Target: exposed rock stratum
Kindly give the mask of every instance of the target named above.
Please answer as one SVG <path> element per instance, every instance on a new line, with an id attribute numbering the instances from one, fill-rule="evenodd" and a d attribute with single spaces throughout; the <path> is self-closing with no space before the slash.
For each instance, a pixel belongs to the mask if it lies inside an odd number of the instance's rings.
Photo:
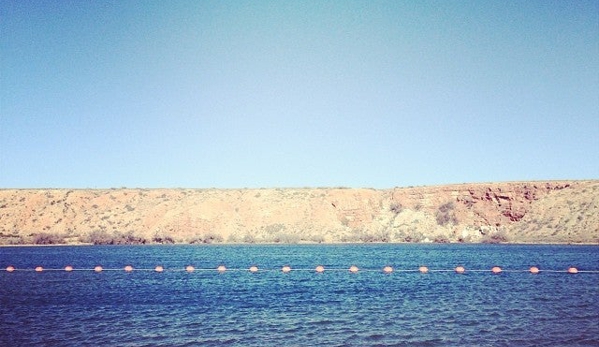
<path id="1" fill-rule="evenodd" d="M 336 242 L 511 242 L 534 243 L 599 243 L 599 180 L 569 181 L 486 183 L 383 189 L 321 188 L 281 189 L 43 189 L 0 189 L 0 244 L 103 243 L 194 243 L 229 242 L 261 243 Z"/>

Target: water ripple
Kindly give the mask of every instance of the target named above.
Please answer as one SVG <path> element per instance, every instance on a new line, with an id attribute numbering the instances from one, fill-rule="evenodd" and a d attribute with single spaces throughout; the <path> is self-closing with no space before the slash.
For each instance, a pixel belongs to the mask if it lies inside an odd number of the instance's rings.
<path id="1" fill-rule="evenodd" d="M 544 273 L 537 275 L 526 273 L 467 273 L 459 276 L 451 272 L 421 274 L 416 272 L 384 274 L 380 272 L 361 272 L 357 274 L 341 271 L 318 274 L 308 271 L 283 274 L 279 271 L 265 272 L 188 273 L 180 271 L 157 274 L 153 272 L 72 272 L 30 272 L 0 273 L 0 345 L 20 346 L 39 345 L 198 346 L 544 346 L 563 345 L 582 346 L 599 345 L 599 274 L 568 275 L 561 273 Z M 530 264 L 509 262 L 544 255 L 547 267 L 559 268 L 575 263 L 590 269 L 599 264 L 599 247 L 583 247 L 575 254 L 571 248 L 515 247 L 473 247 L 383 245 L 379 246 L 307 247 L 189 247 L 47 248 L 28 253 L 29 248 L 7 249 L 0 253 L 0 267 L 9 262 L 22 266 L 38 265 L 43 259 L 59 265 L 68 259 L 94 260 L 93 251 L 102 257 L 104 263 L 119 267 L 129 263 L 150 268 L 157 262 L 182 269 L 187 264 L 206 264 L 214 257 L 231 260 L 231 267 L 247 268 L 251 264 L 274 268 L 286 263 L 299 267 L 312 268 L 319 263 L 329 267 L 344 267 L 350 261 L 361 267 L 379 268 L 381 256 L 395 267 L 416 267 L 422 264 L 440 264 L 448 267 L 461 262 L 469 268 L 491 264 L 503 264 L 522 268 Z"/>

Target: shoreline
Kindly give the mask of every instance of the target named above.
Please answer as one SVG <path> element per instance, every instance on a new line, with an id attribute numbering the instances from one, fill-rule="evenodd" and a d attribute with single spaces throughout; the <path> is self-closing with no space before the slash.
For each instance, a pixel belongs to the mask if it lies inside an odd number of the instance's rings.
<path id="1" fill-rule="evenodd" d="M 322 246 L 375 245 L 499 245 L 509 246 L 514 245 L 547 246 L 551 245 L 562 246 L 599 246 L 599 243 L 588 243 L 584 242 L 576 243 L 545 242 L 541 243 L 523 242 L 510 242 L 494 243 L 472 242 L 468 243 L 464 242 L 447 242 L 443 243 L 429 242 L 371 242 L 367 243 L 361 242 L 329 242 L 317 243 L 303 242 L 301 243 L 195 243 L 197 244 L 182 243 L 162 244 L 158 243 L 138 244 L 99 244 L 85 243 L 63 244 L 28 244 L 6 245 L 0 245 L 0 248 L 37 247 L 75 247 L 88 246 L 92 247 L 105 246 L 109 247 L 130 246 L 148 247 L 149 246 L 187 246 L 208 247 L 231 246 L 313 246 L 317 245 Z"/>

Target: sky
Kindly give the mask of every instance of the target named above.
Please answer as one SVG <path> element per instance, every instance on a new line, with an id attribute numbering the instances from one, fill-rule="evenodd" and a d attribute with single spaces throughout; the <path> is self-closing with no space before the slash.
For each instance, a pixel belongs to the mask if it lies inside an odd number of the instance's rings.
<path id="1" fill-rule="evenodd" d="M 0 5 L 0 188 L 231 188 L 320 187 L 383 188 L 463 183 L 535 180 L 599 179 L 599 1 L 452 1 L 350 1 L 142 1 L 43 1 L 1 0 Z"/>

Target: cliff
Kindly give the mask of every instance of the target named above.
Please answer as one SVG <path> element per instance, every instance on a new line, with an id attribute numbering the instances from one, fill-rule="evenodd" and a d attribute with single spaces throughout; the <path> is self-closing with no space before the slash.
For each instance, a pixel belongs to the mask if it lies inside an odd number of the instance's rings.
<path id="1" fill-rule="evenodd" d="M 51 189 L 43 190 L 9 189 L 0 190 L 0 244 L 106 243 L 186 243 L 239 242 L 253 243 L 270 242 L 290 243 L 305 242 L 517 242 L 544 243 L 599 243 L 599 180 L 584 181 L 520 182 L 397 188 L 384 190 L 339 188 L 267 189 L 130 189 L 82 190 Z"/>

